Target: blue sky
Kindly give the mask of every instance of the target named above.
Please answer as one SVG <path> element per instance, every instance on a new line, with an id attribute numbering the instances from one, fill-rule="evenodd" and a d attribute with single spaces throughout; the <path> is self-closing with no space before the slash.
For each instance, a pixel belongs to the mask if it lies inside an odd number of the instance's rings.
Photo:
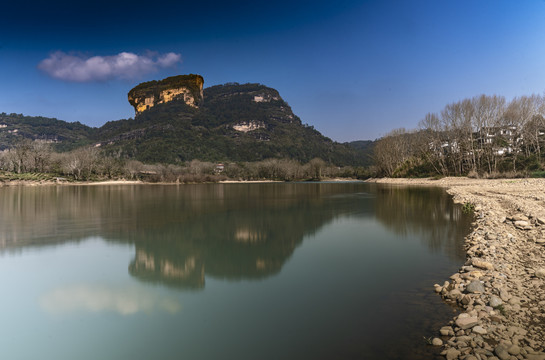
<path id="1" fill-rule="evenodd" d="M 2 18 L 0 22 L 0 112 L 46 116 L 100 127 L 107 121 L 132 117 L 134 113 L 127 100 L 127 92 L 139 82 L 180 74 L 197 73 L 205 78 L 205 87 L 230 82 L 257 82 L 277 89 L 300 118 L 334 140 L 347 141 L 378 138 L 394 128 L 414 128 L 427 112 L 438 112 L 448 103 L 482 94 L 498 94 L 510 99 L 515 96 L 543 93 L 545 89 L 545 2 L 536 0 L 514 1 L 490 0 L 378 1 L 195 1 L 155 2 L 149 1 L 114 2 L 98 0 L 91 2 L 61 1 L 12 1 L 2 5 Z M 124 65 L 128 55 L 132 62 L 130 66 Z"/>

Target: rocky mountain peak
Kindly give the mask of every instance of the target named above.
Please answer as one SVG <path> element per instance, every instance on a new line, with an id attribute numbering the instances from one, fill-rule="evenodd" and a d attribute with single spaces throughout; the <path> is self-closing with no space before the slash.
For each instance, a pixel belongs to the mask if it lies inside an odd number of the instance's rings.
<path id="1" fill-rule="evenodd" d="M 200 105 L 203 99 L 203 92 L 204 78 L 199 75 L 191 74 L 189 75 L 180 75 L 166 78 L 162 80 L 145 82 L 138 85 L 129 91 L 128 96 L 128 101 L 135 109 L 136 116 L 156 105 L 169 102 L 175 100 L 183 100 L 189 106 L 196 108 Z"/>

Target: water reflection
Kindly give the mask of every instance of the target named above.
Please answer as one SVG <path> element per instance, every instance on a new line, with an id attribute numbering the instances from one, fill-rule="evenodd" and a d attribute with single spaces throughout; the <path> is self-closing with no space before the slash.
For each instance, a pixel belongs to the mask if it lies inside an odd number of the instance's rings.
<path id="1" fill-rule="evenodd" d="M 443 190 L 438 188 L 409 187 L 384 185 L 375 188 L 379 201 L 374 202 L 376 218 L 389 229 L 402 237 L 412 234 L 417 234 L 431 251 L 445 251 L 451 258 L 463 260 L 465 256 L 462 244 L 459 240 L 466 234 L 472 217 L 463 214 L 460 206 L 456 206 L 449 195 Z"/>
<path id="2" fill-rule="evenodd" d="M 451 257 L 458 258 L 464 255 L 457 243 L 465 226 L 460 227 L 461 214 L 442 190 L 426 189 L 407 189 L 358 183 L 342 184 L 238 184 L 163 186 L 116 186 L 8 187 L 0 188 L 0 251 L 6 252 L 78 241 L 93 236 L 98 236 L 111 242 L 135 244 L 135 255 L 129 265 L 129 273 L 139 280 L 188 289 L 204 288 L 206 276 L 230 280 L 263 278 L 279 272 L 305 237 L 312 235 L 326 224 L 341 216 L 376 217 L 380 222 L 400 235 L 410 232 L 419 234 L 429 248 L 443 251 Z"/>
<path id="3" fill-rule="evenodd" d="M 178 299 L 172 296 L 162 296 L 144 288 L 119 288 L 86 284 L 62 287 L 51 290 L 42 295 L 39 301 L 42 308 L 49 313 L 54 314 L 63 314 L 81 311 L 90 312 L 96 312 L 111 311 L 123 315 L 131 315 L 140 312 L 151 312 L 155 310 L 159 310 L 173 314 L 181 311 L 181 305 Z"/>

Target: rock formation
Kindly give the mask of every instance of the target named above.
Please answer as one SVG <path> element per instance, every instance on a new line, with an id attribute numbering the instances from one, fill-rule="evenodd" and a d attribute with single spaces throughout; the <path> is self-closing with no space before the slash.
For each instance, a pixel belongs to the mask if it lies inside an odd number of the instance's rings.
<path id="1" fill-rule="evenodd" d="M 189 75 L 180 75 L 167 78 L 159 81 L 153 81 L 142 83 L 130 90 L 128 94 L 128 101 L 135 109 L 136 116 L 145 111 L 158 104 L 166 103 L 175 100 L 182 100 L 189 106 L 197 108 L 203 99 L 203 87 L 204 81 L 203 76 L 191 74 Z"/>

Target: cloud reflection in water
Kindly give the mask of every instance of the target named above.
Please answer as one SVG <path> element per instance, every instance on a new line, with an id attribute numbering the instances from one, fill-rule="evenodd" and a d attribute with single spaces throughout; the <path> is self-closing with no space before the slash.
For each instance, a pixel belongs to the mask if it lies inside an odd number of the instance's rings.
<path id="1" fill-rule="evenodd" d="M 96 312 L 111 311 L 116 312 L 122 315 L 131 315 L 141 312 L 147 312 L 162 311 L 170 313 L 178 313 L 181 309 L 181 304 L 174 296 L 162 296 L 144 289 L 135 287 L 131 288 L 118 288 L 102 286 L 84 285 L 74 285 L 66 287 L 57 288 L 46 293 L 40 298 L 39 302 L 42 308 L 47 312 L 53 314 L 63 314 L 80 311 L 89 312 Z"/>

